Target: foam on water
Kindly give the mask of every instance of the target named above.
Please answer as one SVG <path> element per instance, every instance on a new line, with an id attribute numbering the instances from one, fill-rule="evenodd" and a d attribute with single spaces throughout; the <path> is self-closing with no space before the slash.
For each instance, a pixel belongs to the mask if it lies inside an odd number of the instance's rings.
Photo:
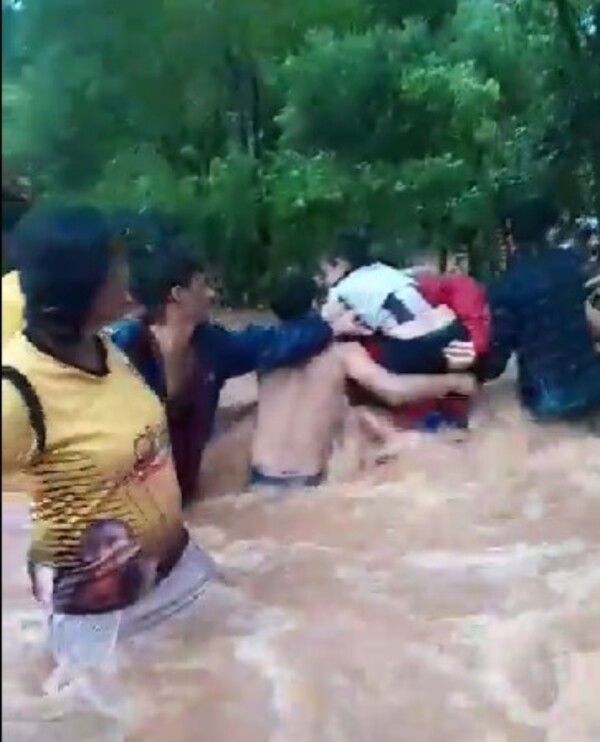
<path id="1" fill-rule="evenodd" d="M 5 505 L 3 516 L 3 729 L 8 740 L 171 742 L 433 742 L 596 742 L 600 739 L 600 505 L 600 441 L 573 430 L 530 426 L 513 402 L 511 393 L 501 385 L 491 390 L 475 424 L 475 432 L 464 444 L 441 438 L 411 437 L 406 455 L 355 478 L 351 462 L 337 462 L 337 482 L 309 495 L 300 492 L 274 504 L 253 495 L 216 497 L 196 506 L 190 516 L 194 537 L 216 557 L 225 583 L 210 590 L 193 609 L 120 648 L 114 675 L 85 677 L 58 692 L 43 693 L 50 669 L 42 644 L 44 624 L 28 596 L 23 562 L 28 535 L 23 505 Z M 216 496 L 240 486 L 251 428 L 244 422 L 212 447 L 205 476 Z M 246 380 L 234 393 L 238 398 L 251 396 Z"/>

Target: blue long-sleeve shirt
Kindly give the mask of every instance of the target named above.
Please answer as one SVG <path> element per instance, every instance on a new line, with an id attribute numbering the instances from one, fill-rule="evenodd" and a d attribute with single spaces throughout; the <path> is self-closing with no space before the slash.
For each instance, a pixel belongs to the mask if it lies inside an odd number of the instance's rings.
<path id="1" fill-rule="evenodd" d="M 140 320 L 125 320 L 115 325 L 111 331 L 112 339 L 125 353 L 141 376 L 166 405 L 171 441 L 176 468 L 184 500 L 188 500 L 195 492 L 202 455 L 206 444 L 212 432 L 220 393 L 227 380 L 253 372 L 267 373 L 279 367 L 296 365 L 321 352 L 332 340 L 331 328 L 318 315 L 276 326 L 251 325 L 241 330 L 233 331 L 212 323 L 197 326 L 191 341 L 195 354 L 195 370 L 189 382 L 176 399 L 167 400 L 166 381 L 162 362 L 148 327 Z"/>
<path id="2" fill-rule="evenodd" d="M 548 248 L 537 255 L 518 257 L 503 277 L 489 288 L 488 294 L 492 317 L 492 344 L 483 368 L 483 376 L 487 379 L 497 378 L 504 370 L 511 355 L 516 353 L 519 390 L 522 404 L 539 419 L 556 419 L 567 418 L 600 408 L 600 356 L 595 352 L 593 339 L 585 314 L 585 282 L 581 263 L 571 251 Z"/>

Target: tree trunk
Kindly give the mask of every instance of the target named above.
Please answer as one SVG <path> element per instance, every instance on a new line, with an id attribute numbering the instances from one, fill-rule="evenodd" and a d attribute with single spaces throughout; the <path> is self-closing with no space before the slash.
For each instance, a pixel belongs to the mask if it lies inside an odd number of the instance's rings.
<path id="1" fill-rule="evenodd" d="M 573 8 L 569 0 L 554 0 L 554 4 L 556 8 L 559 26 L 574 57 L 581 59 L 582 50 L 580 37 L 577 29 L 577 25 L 573 15 Z"/>

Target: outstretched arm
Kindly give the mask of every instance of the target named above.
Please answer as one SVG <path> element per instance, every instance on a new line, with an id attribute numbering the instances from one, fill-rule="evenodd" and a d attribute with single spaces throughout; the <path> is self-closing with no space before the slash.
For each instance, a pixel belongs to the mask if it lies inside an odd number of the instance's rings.
<path id="1" fill-rule="evenodd" d="M 477 370 L 478 378 L 482 381 L 491 381 L 500 377 L 506 369 L 512 355 L 518 349 L 519 339 L 519 317 L 514 308 L 517 302 L 513 302 L 510 282 L 505 279 L 492 288 L 491 299 L 493 310 L 493 328 L 492 339 L 489 350 L 480 360 Z"/>
<path id="2" fill-rule="evenodd" d="M 240 331 L 229 331 L 213 326 L 213 332 L 221 332 L 221 374 L 224 379 L 242 375 L 255 371 L 262 373 L 268 373 L 278 368 L 300 364 L 321 353 L 335 337 L 357 337 L 371 334 L 357 319 L 353 312 L 345 309 L 343 312 L 327 320 L 315 313 L 302 319 L 288 321 L 276 326 L 266 326 L 251 325 Z"/>
<path id="3" fill-rule="evenodd" d="M 347 376 L 391 406 L 397 406 L 425 399 L 444 397 L 451 393 L 470 395 L 474 393 L 476 387 L 475 380 L 471 376 L 464 374 L 428 375 L 397 375 L 389 372 L 372 360 L 363 347 L 357 343 L 339 344 L 337 349 L 340 354 Z"/>
<path id="4" fill-rule="evenodd" d="M 250 325 L 238 332 L 215 327 L 213 331 L 219 334 L 219 343 L 222 367 L 221 371 L 223 378 L 230 378 L 257 371 L 264 373 L 269 372 L 281 367 L 301 363 L 323 351 L 334 337 L 329 325 L 318 314 L 305 319 L 287 322 L 277 326 L 268 326 Z"/>

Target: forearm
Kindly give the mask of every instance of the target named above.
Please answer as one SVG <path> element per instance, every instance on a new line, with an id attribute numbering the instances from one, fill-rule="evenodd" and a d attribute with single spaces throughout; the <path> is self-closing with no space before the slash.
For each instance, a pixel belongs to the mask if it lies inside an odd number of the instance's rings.
<path id="1" fill-rule="evenodd" d="M 290 321 L 277 326 L 268 327 L 250 326 L 241 331 L 228 333 L 226 338 L 227 346 L 223 375 L 229 378 L 256 371 L 266 373 L 287 366 L 292 366 L 305 361 L 323 351 L 333 339 L 333 333 L 328 323 L 316 314 L 301 320 Z"/>
<path id="2" fill-rule="evenodd" d="M 399 375 L 387 374 L 367 385 L 370 391 L 391 406 L 398 406 L 427 399 L 435 399 L 442 398 L 455 391 L 457 387 L 457 375 L 453 374 L 435 375 Z"/>
<path id="3" fill-rule="evenodd" d="M 478 359 L 477 368 L 478 378 L 483 381 L 491 381 L 497 379 L 504 373 L 513 354 L 517 350 L 519 343 L 519 329 L 520 320 L 518 315 L 511 308 L 512 303 L 509 287 L 498 287 L 490 296 L 490 306 L 492 307 L 491 340 L 488 351 Z"/>

